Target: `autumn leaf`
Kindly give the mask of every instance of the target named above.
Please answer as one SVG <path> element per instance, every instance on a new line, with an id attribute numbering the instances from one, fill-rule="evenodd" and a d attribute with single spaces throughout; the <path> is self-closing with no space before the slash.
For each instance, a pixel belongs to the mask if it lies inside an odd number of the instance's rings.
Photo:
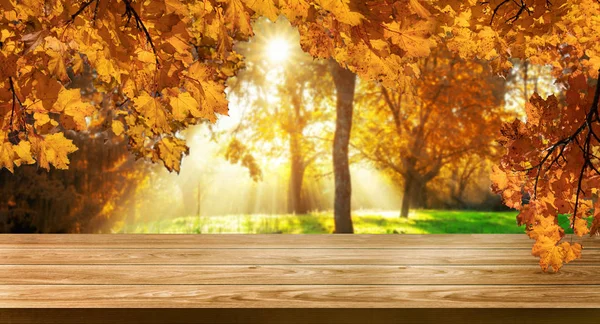
<path id="1" fill-rule="evenodd" d="M 249 14 L 246 10 L 244 4 L 241 0 L 227 0 L 226 2 L 227 4 L 225 10 L 225 18 L 226 24 L 230 30 L 236 31 L 240 33 L 242 37 L 248 37 L 253 35 Z"/>
<path id="2" fill-rule="evenodd" d="M 278 16 L 278 10 L 273 0 L 244 0 L 247 7 L 251 9 L 258 14 L 265 17 L 269 18 L 273 22 L 277 20 Z"/>
<path id="3" fill-rule="evenodd" d="M 49 71 L 61 81 L 65 82 L 69 81 L 69 76 L 68 76 L 66 67 L 64 63 L 63 55 L 53 50 L 47 50 L 46 52 L 49 57 L 48 65 Z"/>
<path id="4" fill-rule="evenodd" d="M 31 147 L 30 142 L 26 141 L 20 141 L 17 145 L 13 145 L 12 149 L 15 155 L 13 161 L 13 162 L 17 167 L 22 165 L 31 164 L 35 162 L 32 156 Z M 0 168 L 1 170 L 1 165 Z"/>
<path id="5" fill-rule="evenodd" d="M 590 231 L 587 220 L 582 218 L 581 218 L 576 217 L 574 223 L 575 221 L 574 228 L 574 233 L 578 236 L 582 236 L 588 234 Z"/>
<path id="6" fill-rule="evenodd" d="M 429 37 L 433 31 L 434 24 L 432 20 L 420 20 L 416 22 L 404 18 L 401 23 L 395 22 L 386 25 L 384 32 L 385 37 L 390 40 L 393 44 L 398 45 L 401 49 L 405 51 L 408 56 L 415 57 L 424 57 L 429 55 L 431 48 L 435 46 L 434 40 Z"/>
<path id="7" fill-rule="evenodd" d="M 113 120 L 111 126 L 111 128 L 114 134 L 118 136 L 121 136 L 124 132 L 125 131 L 124 124 L 119 120 Z"/>
<path id="8" fill-rule="evenodd" d="M 359 25 L 365 17 L 359 12 L 353 11 L 350 6 L 355 0 L 318 0 L 317 3 L 324 9 L 332 13 L 337 20 L 343 23 L 353 26 Z"/>
<path id="9" fill-rule="evenodd" d="M 133 99 L 133 103 L 135 108 L 140 114 L 145 124 L 149 129 L 158 134 L 169 131 L 168 117 L 161 103 L 156 98 L 151 96 L 146 92 L 142 92 L 139 96 Z"/>
<path id="10" fill-rule="evenodd" d="M 185 141 L 180 139 L 174 138 L 165 138 L 158 142 L 157 147 L 158 156 L 163 162 L 166 168 L 170 171 L 174 171 L 179 172 L 183 156 L 189 154 L 189 148 L 185 145 Z"/>
<path id="11" fill-rule="evenodd" d="M 71 129 L 82 130 L 86 129 L 86 118 L 92 115 L 95 110 L 91 104 L 83 102 L 81 96 L 79 89 L 68 89 L 64 88 L 59 91 L 57 100 L 53 104 L 52 112 L 62 113 L 63 124 L 66 128 Z"/>
<path id="12" fill-rule="evenodd" d="M 67 169 L 70 162 L 68 156 L 71 153 L 76 151 L 77 147 L 73 145 L 72 140 L 66 139 L 62 133 L 58 133 L 54 134 L 48 135 L 43 138 L 31 138 L 32 152 L 41 168 L 49 170 L 51 165 L 58 169 Z"/>
<path id="13" fill-rule="evenodd" d="M 172 108 L 173 115 L 176 120 L 181 121 L 186 119 L 190 113 L 194 117 L 203 117 L 202 113 L 199 109 L 199 105 L 197 101 L 187 92 L 183 93 L 180 93 L 176 96 L 169 97 L 170 105 Z"/>
<path id="14" fill-rule="evenodd" d="M 213 114 L 216 113 L 227 115 L 228 111 L 227 102 L 224 93 L 225 86 L 215 81 L 211 81 L 212 74 L 209 69 L 197 62 L 188 69 L 187 73 L 188 79 L 186 83 L 189 91 L 193 93 L 194 97 L 200 105 L 203 118 L 207 118 L 214 122 L 216 119 Z"/>
<path id="15" fill-rule="evenodd" d="M 0 169 L 5 168 L 10 171 L 13 172 L 14 168 L 14 152 L 11 143 L 2 141 L 0 146 Z"/>
<path id="16" fill-rule="evenodd" d="M 568 263 L 574 260 L 581 258 L 582 252 L 581 253 L 582 248 L 581 244 L 577 243 L 571 244 L 567 242 L 563 242 L 561 245 L 565 252 L 565 263 Z"/>

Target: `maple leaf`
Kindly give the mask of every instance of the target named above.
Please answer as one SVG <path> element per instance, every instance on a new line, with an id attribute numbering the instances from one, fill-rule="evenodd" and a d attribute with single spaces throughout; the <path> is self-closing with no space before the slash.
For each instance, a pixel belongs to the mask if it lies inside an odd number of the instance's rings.
<path id="1" fill-rule="evenodd" d="M 52 112 L 63 113 L 62 117 L 64 126 L 69 129 L 83 130 L 87 127 L 86 118 L 92 115 L 95 109 L 91 104 L 82 101 L 81 94 L 79 89 L 68 89 L 64 88 L 59 91 L 57 100 L 53 104 Z"/>
<path id="2" fill-rule="evenodd" d="M 225 23 L 228 27 L 228 29 L 238 31 L 242 38 L 248 37 L 253 35 L 249 13 L 246 10 L 244 4 L 241 0 L 226 0 L 227 5 L 225 11 Z"/>
<path id="3" fill-rule="evenodd" d="M 35 137 L 31 138 L 31 150 L 36 159 L 37 163 L 43 168 L 49 170 L 51 165 L 58 169 L 67 169 L 70 162 L 68 156 L 71 153 L 76 151 L 77 147 L 61 133 L 56 133 L 40 138 Z"/>
<path id="4" fill-rule="evenodd" d="M 588 228 L 588 224 L 587 220 L 582 218 L 576 217 L 574 223 L 575 221 L 574 228 L 574 233 L 578 236 L 582 236 L 587 234 L 590 233 L 590 229 Z"/>
<path id="5" fill-rule="evenodd" d="M 169 131 L 168 117 L 161 103 L 156 98 L 151 96 L 147 92 L 143 91 L 140 95 L 133 99 L 135 109 L 139 112 L 143 119 L 145 124 L 155 133 L 158 134 Z"/>
<path id="6" fill-rule="evenodd" d="M 363 19 L 365 18 L 363 14 L 352 10 L 351 5 L 358 1 L 352 0 L 318 0 L 314 2 L 316 2 L 324 9 L 332 13 L 337 20 L 341 22 L 352 26 L 356 26 L 361 24 Z"/>
<path id="7" fill-rule="evenodd" d="M 273 0 L 244 0 L 247 7 L 251 9 L 258 14 L 267 18 L 274 22 L 277 20 L 279 12 Z"/>
<path id="8" fill-rule="evenodd" d="M 2 141 L 1 143 L 0 141 L 0 169 L 5 168 L 12 172 L 13 172 L 14 168 L 14 164 L 13 160 L 14 156 L 14 152 L 12 148 L 12 144 L 10 142 L 6 142 Z"/>
<path id="9" fill-rule="evenodd" d="M 166 168 L 170 171 L 174 171 L 179 172 L 183 156 L 189 154 L 189 148 L 185 145 L 185 141 L 180 139 L 174 138 L 164 138 L 157 143 L 157 147 L 158 157 L 163 161 Z"/>
<path id="10" fill-rule="evenodd" d="M 403 18 L 400 24 L 395 21 L 385 25 L 384 36 L 394 44 L 399 46 L 408 56 L 415 57 L 424 57 L 429 55 L 431 48 L 436 45 L 435 41 L 429 37 L 433 31 L 435 25 L 433 20 L 420 20 L 416 22 Z"/>
<path id="11" fill-rule="evenodd" d="M 213 113 L 217 113 L 226 115 L 228 112 L 228 105 L 224 93 L 225 86 L 215 81 L 211 80 L 212 72 L 205 66 L 196 61 L 194 64 L 190 66 L 187 72 L 188 80 L 186 80 L 187 90 L 193 93 L 194 97 L 200 105 L 202 115 L 197 117 L 207 118 L 214 122 L 216 120 Z"/>
<path id="12" fill-rule="evenodd" d="M 119 120 L 113 120 L 111 126 L 111 128 L 114 134 L 118 136 L 122 135 L 123 134 L 125 130 L 123 122 L 122 122 Z"/>
<path id="13" fill-rule="evenodd" d="M 565 255 L 564 259 L 565 263 L 568 263 L 574 260 L 582 258 L 581 257 L 581 252 L 582 248 L 581 244 L 577 243 L 571 244 L 567 242 L 563 242 L 561 245 L 564 251 L 565 251 Z"/>
<path id="14" fill-rule="evenodd" d="M 183 16 L 187 16 L 189 13 L 189 11 L 185 3 L 179 0 L 165 0 L 165 5 L 166 13 L 169 14 L 175 14 Z"/>
<path id="15" fill-rule="evenodd" d="M 544 236 L 538 239 L 534 245 L 532 249 L 532 255 L 540 257 L 540 265 L 545 272 L 551 267 L 555 272 L 559 270 L 562 266 L 565 258 L 565 250 L 563 246 L 557 246 L 557 241 L 549 237 Z"/>
<path id="16" fill-rule="evenodd" d="M 305 19 L 308 17 L 311 6 L 310 2 L 306 0 L 280 0 L 280 7 L 281 12 L 284 16 L 288 17 L 293 20 L 298 19 Z"/>
<path id="17" fill-rule="evenodd" d="M 31 142 L 21 140 L 17 145 L 13 145 L 12 149 L 15 155 L 13 158 L 13 163 L 17 166 L 34 163 L 35 161 L 32 156 L 31 147 Z"/>
<path id="18" fill-rule="evenodd" d="M 203 117 L 202 113 L 199 109 L 199 105 L 197 101 L 187 92 L 183 93 L 180 93 L 175 96 L 169 97 L 170 105 L 172 108 L 173 115 L 176 120 L 181 121 L 185 120 L 188 116 L 190 114 L 195 117 Z"/>
<path id="19" fill-rule="evenodd" d="M 47 50 L 46 52 L 49 57 L 48 66 L 51 73 L 57 77 L 60 81 L 65 82 L 69 81 L 69 77 L 67 73 L 66 67 L 64 63 L 63 55 L 60 53 L 53 50 Z"/>

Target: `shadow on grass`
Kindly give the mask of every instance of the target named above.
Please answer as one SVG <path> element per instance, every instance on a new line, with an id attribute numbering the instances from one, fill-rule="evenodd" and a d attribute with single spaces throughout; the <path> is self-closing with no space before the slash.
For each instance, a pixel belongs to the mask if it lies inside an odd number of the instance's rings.
<path id="1" fill-rule="evenodd" d="M 516 225 L 516 211 L 508 212 L 452 211 L 437 210 L 420 210 L 411 212 L 408 218 L 401 218 L 398 211 L 358 211 L 353 214 L 355 233 L 360 234 L 465 234 L 487 233 L 502 234 L 523 233 L 525 229 Z M 200 219 L 196 217 L 181 217 L 170 220 L 163 220 L 156 224 L 147 224 L 139 227 L 137 232 L 146 233 L 159 231 L 163 233 L 240 233 L 273 234 L 277 233 L 286 234 L 325 234 L 334 232 L 334 222 L 332 212 L 321 212 L 302 215 L 235 215 L 204 217 Z M 568 222 L 567 216 L 561 216 L 558 221 L 566 230 Z"/>

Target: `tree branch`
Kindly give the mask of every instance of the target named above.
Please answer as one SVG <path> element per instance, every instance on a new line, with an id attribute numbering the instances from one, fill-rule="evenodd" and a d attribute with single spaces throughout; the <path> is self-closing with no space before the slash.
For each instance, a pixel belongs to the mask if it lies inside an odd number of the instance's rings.
<path id="1" fill-rule="evenodd" d="M 147 41 L 150 45 L 155 56 L 157 67 L 161 66 L 158 59 L 158 55 L 150 34 L 147 29 L 141 18 L 137 12 L 133 7 L 130 0 L 123 0 L 126 6 L 126 10 L 125 14 L 128 18 L 129 21 L 133 15 L 136 25 L 136 27 L 140 30 L 144 32 Z"/>

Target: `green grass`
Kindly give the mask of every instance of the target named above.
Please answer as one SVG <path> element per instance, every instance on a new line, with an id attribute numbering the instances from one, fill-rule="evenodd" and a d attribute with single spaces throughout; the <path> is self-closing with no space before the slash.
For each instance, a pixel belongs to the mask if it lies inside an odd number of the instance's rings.
<path id="1" fill-rule="evenodd" d="M 459 211 L 433 210 L 419 210 L 411 212 L 408 219 L 399 217 L 398 211 L 358 211 L 353 213 L 353 219 L 355 232 L 361 234 L 441 234 L 445 233 L 450 234 L 488 233 L 501 234 L 524 233 L 524 228 L 516 225 L 516 211 L 503 212 Z M 140 233 L 256 233 L 315 234 L 332 233 L 334 228 L 332 212 L 322 212 L 303 215 L 236 215 L 201 217 L 181 217 L 138 226 L 133 232 Z M 560 216 L 559 221 L 563 228 L 567 228 L 568 220 L 565 216 Z"/>

